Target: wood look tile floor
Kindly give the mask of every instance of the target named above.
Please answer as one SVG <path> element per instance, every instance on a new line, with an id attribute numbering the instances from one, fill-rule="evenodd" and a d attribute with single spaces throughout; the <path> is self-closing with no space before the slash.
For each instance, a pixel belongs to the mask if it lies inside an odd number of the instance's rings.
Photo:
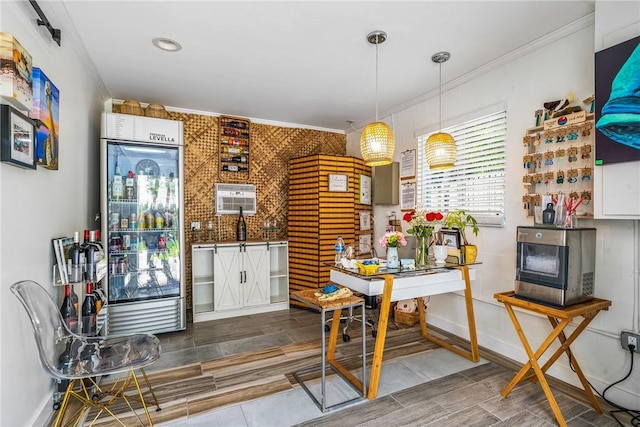
<path id="1" fill-rule="evenodd" d="M 499 393 L 515 374 L 514 365 L 483 359 L 477 364 L 421 339 L 418 324 L 412 327 L 390 324 L 386 345 L 378 397 L 323 414 L 291 375 L 295 370 L 320 364 L 320 314 L 312 311 L 292 308 L 289 310 L 192 324 L 184 331 L 159 335 L 163 352 L 161 358 L 146 370 L 163 409 L 152 413 L 155 425 L 180 427 L 195 426 L 317 426 L 551 426 L 557 423 L 538 383 L 527 383 L 519 386 L 505 399 Z M 597 413 L 578 394 L 551 386 L 569 427 L 619 425 L 610 416 Z M 359 375 L 360 324 L 349 328 L 350 342 L 339 341 L 336 358 Z M 328 377 L 328 387 L 332 399 L 340 401 L 353 397 L 353 390 L 337 377 Z M 368 370 L 371 363 L 374 342 L 369 331 L 367 338 Z M 95 426 L 117 425 L 109 419 L 99 419 Z M 317 377 L 307 385 L 317 391 L 319 381 Z M 125 425 L 134 425 L 135 418 L 125 419 Z"/>

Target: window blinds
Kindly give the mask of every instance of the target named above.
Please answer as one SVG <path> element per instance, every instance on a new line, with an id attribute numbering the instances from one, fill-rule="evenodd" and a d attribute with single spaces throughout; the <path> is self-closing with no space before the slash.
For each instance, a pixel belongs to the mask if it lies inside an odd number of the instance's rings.
<path id="1" fill-rule="evenodd" d="M 457 158 L 454 168 L 442 171 L 430 171 L 425 158 L 424 149 L 425 143 L 430 135 L 424 135 L 418 138 L 418 165 L 417 201 L 428 210 L 447 211 L 457 209 L 463 209 L 474 216 L 481 225 L 503 226 L 504 222 L 506 186 L 505 181 L 506 153 L 506 111 L 500 111 L 453 126 L 442 130 L 454 136 L 457 146 Z"/>

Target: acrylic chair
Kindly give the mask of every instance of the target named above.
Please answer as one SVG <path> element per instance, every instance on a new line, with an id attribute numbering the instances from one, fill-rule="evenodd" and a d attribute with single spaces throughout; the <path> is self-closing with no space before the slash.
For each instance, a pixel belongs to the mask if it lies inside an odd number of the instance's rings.
<path id="1" fill-rule="evenodd" d="M 92 407 L 97 410 L 94 421 L 104 412 L 110 414 L 120 425 L 126 425 L 112 410 L 113 404 L 123 401 L 141 424 L 144 424 L 131 405 L 131 401 L 138 401 L 143 408 L 149 425 L 153 425 L 147 406 L 154 405 L 160 410 L 157 399 L 143 368 L 159 358 L 161 350 L 158 338 L 150 334 L 139 334 L 122 336 L 88 337 L 75 334 L 69 330 L 52 298 L 42 286 L 35 282 L 27 280 L 18 282 L 11 286 L 11 290 L 25 307 L 32 324 L 41 364 L 46 373 L 58 381 L 67 380 L 68 385 L 62 399 L 62 403 L 55 420 L 54 426 L 59 426 L 66 421 L 70 426 L 79 424 Z M 147 402 L 144 397 L 142 389 L 136 375 L 137 369 L 142 376 L 153 401 Z M 99 384 L 99 377 L 112 374 L 115 378 L 108 389 L 102 389 Z M 82 407 L 67 417 L 65 413 L 72 398 L 80 402 Z M 134 386 L 136 393 L 132 392 Z"/>

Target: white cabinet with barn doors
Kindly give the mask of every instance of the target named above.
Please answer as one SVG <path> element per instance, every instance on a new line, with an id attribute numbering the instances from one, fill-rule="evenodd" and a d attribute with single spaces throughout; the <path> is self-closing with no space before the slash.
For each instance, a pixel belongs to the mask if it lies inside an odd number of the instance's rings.
<path id="1" fill-rule="evenodd" d="M 192 245 L 192 284 L 193 318 L 195 322 L 287 309 L 289 305 L 288 284 L 288 245 L 286 241 L 218 243 L 197 243 Z"/>

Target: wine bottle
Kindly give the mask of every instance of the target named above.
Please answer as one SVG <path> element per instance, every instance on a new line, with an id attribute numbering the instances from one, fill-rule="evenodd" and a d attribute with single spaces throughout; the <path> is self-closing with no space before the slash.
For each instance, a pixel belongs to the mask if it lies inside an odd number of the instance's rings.
<path id="1" fill-rule="evenodd" d="M 248 171 L 248 167 L 239 166 L 235 165 L 223 165 L 222 168 L 223 171 L 242 172 Z"/>
<path id="2" fill-rule="evenodd" d="M 233 162 L 247 163 L 248 161 L 248 157 L 244 155 L 239 155 L 241 156 L 233 156 L 232 159 Z"/>
<path id="3" fill-rule="evenodd" d="M 73 239 L 73 244 L 69 250 L 69 258 L 71 262 L 71 269 L 69 278 L 70 282 L 78 282 L 82 281 L 82 273 L 81 252 L 82 252 L 79 241 L 79 232 L 75 231 Z"/>
<path id="4" fill-rule="evenodd" d="M 95 297 L 93 293 L 93 286 L 91 282 L 86 282 L 86 292 L 84 301 L 82 307 L 82 333 L 91 336 L 95 335 L 97 332 L 97 307 Z"/>
<path id="5" fill-rule="evenodd" d="M 246 235 L 246 224 L 243 215 L 243 210 L 241 206 L 239 210 L 239 215 L 236 226 L 236 237 L 237 241 L 246 241 L 247 236 Z"/>
<path id="6" fill-rule="evenodd" d="M 134 174 L 133 171 L 129 170 L 127 178 L 125 180 L 125 199 L 130 200 L 135 200 L 134 178 Z"/>
<path id="7" fill-rule="evenodd" d="M 85 280 L 92 282 L 96 280 L 96 265 L 99 260 L 101 256 L 101 248 L 96 243 L 95 230 L 90 230 L 89 244 L 86 249 L 85 253 L 86 259 L 86 267 L 85 274 L 86 272 Z"/>
<path id="8" fill-rule="evenodd" d="M 67 284 L 65 286 L 65 294 L 60 310 L 62 316 L 66 324 L 71 332 L 76 333 L 78 332 L 77 324 L 78 320 L 77 314 L 77 310 L 72 300 L 71 291 L 71 285 Z"/>
<path id="9" fill-rule="evenodd" d="M 123 196 L 123 185 L 122 178 L 119 167 L 116 159 L 115 170 L 112 183 L 111 195 L 113 200 L 121 200 Z"/>

